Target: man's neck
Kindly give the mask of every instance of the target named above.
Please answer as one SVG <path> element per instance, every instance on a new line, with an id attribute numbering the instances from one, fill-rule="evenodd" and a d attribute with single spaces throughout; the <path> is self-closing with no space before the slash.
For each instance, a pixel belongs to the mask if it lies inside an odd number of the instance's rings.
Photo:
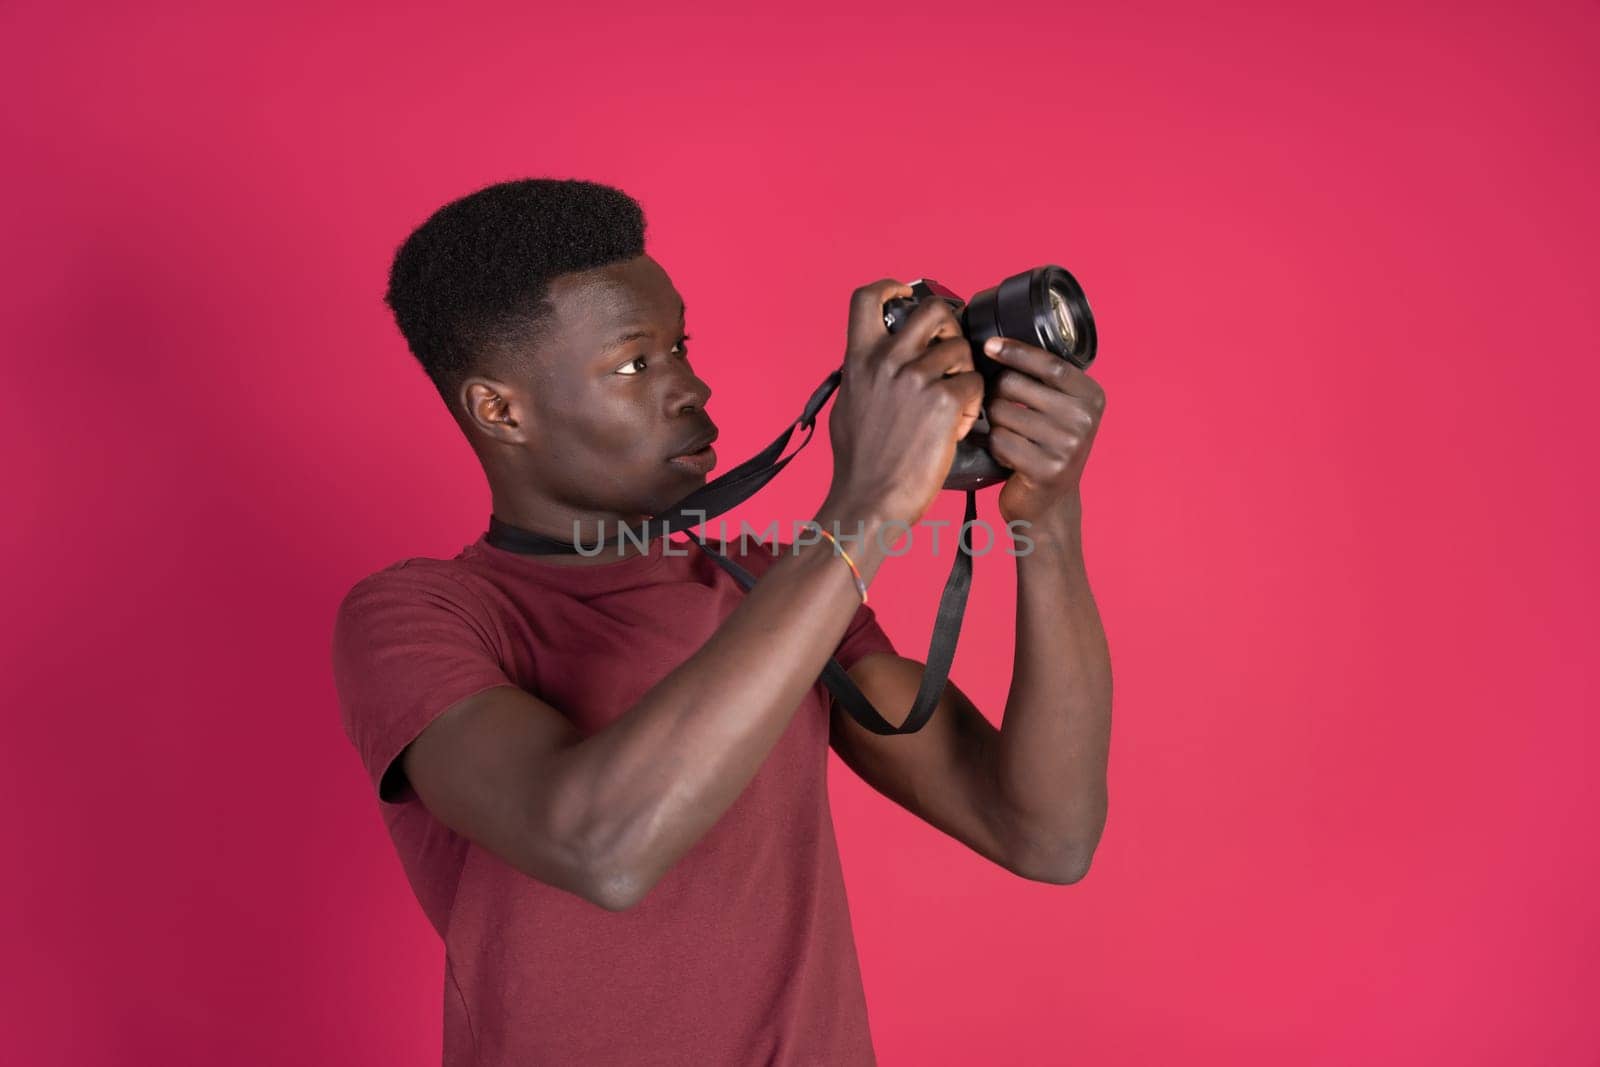
<path id="1" fill-rule="evenodd" d="M 540 555 L 543 562 L 576 566 L 595 565 L 618 561 L 644 554 L 655 539 L 666 535 L 646 514 L 624 515 L 605 512 L 579 511 L 548 501 L 508 501 L 496 496 L 491 513 L 500 522 L 559 541 L 575 545 L 579 552 Z"/>

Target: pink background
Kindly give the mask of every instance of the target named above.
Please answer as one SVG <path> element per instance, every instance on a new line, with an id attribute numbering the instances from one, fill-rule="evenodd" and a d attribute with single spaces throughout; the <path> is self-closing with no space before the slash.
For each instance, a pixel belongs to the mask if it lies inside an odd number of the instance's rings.
<path id="1" fill-rule="evenodd" d="M 380 304 L 388 256 L 410 228 L 447 199 L 508 176 L 584 176 L 619 184 L 644 202 L 653 252 L 684 291 L 727 467 L 768 442 L 841 356 L 848 290 L 884 275 L 932 275 L 965 293 L 1043 261 L 1073 269 L 1098 313 L 1107 413 L 1084 483 L 1090 573 L 1112 644 L 1116 691 L 1109 822 L 1090 876 L 1072 888 L 1025 883 L 944 838 L 834 766 L 833 798 L 877 1046 L 884 1064 L 1592 1064 L 1600 1060 L 1600 873 L 1594 684 L 1597 82 L 1600 16 L 1592 4 L 1428 6 L 980 5 L 982 19 L 922 4 L 877 13 L 557 15 L 529 10 L 384 14 L 323 3 L 272 17 L 11 3 L 0 12 L 5 108 L 4 278 L 4 697 L 0 1059 L 15 1064 L 434 1064 L 439 1058 L 441 948 L 410 894 L 336 713 L 327 655 L 333 607 L 355 579 L 401 556 L 453 554 L 486 524 L 483 476 Z M 1009 685 L 1014 564 L 998 552 L 981 559 L 954 678 L 995 717 Z M 919 551 L 885 568 L 873 601 L 904 652 L 921 657 L 948 559 Z M 780 480 L 736 514 L 758 523 L 809 515 L 830 472 L 825 434 Z M 960 497 L 948 493 L 930 517 L 958 518 Z"/>

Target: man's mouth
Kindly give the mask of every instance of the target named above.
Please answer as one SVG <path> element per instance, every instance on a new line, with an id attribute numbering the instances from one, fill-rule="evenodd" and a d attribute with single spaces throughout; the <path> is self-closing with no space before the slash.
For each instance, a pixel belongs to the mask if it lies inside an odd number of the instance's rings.
<path id="1" fill-rule="evenodd" d="M 714 428 L 686 443 L 682 450 L 669 458 L 668 462 L 698 474 L 707 474 L 716 464 L 716 454 L 711 444 L 719 437 L 718 431 Z"/>
<path id="2" fill-rule="evenodd" d="M 712 427 L 687 441 L 668 458 L 679 458 L 700 454 L 709 448 L 719 437 L 719 432 L 716 427 Z"/>

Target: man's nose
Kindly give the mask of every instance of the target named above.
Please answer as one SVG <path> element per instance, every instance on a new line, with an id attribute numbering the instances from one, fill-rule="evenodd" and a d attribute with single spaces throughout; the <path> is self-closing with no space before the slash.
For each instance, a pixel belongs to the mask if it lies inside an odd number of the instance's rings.
<path id="1" fill-rule="evenodd" d="M 675 379 L 669 397 L 668 411 L 672 414 L 678 414 L 704 408 L 712 393 L 711 388 L 685 367 Z"/>

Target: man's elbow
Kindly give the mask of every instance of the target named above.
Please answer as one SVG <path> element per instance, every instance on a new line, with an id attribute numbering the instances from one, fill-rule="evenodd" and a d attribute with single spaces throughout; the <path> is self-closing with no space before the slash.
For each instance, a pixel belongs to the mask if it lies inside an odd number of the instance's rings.
<path id="1" fill-rule="evenodd" d="M 545 834 L 544 841 L 560 840 L 563 846 L 553 853 L 547 848 L 515 865 L 527 875 L 562 889 L 606 911 L 619 912 L 630 910 L 645 898 L 656 881 L 644 875 L 642 867 L 635 856 L 625 854 L 617 846 L 614 834 L 597 839 L 594 834 Z"/>
<path id="2" fill-rule="evenodd" d="M 566 835 L 568 859 L 576 893 L 591 903 L 610 912 L 628 911 L 642 902 L 667 870 L 659 863 L 653 860 L 641 835 L 618 825 L 614 820 L 594 820 L 586 823 L 583 831 Z"/>
<path id="3" fill-rule="evenodd" d="M 644 899 L 652 887 L 652 883 L 629 870 L 600 868 L 590 870 L 585 881 L 583 896 L 592 903 L 608 911 L 619 912 L 630 910 Z"/>
<path id="4" fill-rule="evenodd" d="M 620 912 L 632 909 L 642 902 L 666 873 L 666 867 L 645 854 L 637 845 L 623 846 L 626 835 L 608 832 L 597 840 L 590 838 L 587 848 L 581 850 L 584 859 L 580 862 L 582 895 L 592 903 L 610 912 Z"/>
<path id="5" fill-rule="evenodd" d="M 1040 854 L 1027 856 L 1012 864 L 1010 869 L 1018 876 L 1031 881 L 1057 885 L 1070 885 L 1080 881 L 1088 874 L 1092 861 L 1093 849 L 1065 849 L 1048 855 Z"/>

